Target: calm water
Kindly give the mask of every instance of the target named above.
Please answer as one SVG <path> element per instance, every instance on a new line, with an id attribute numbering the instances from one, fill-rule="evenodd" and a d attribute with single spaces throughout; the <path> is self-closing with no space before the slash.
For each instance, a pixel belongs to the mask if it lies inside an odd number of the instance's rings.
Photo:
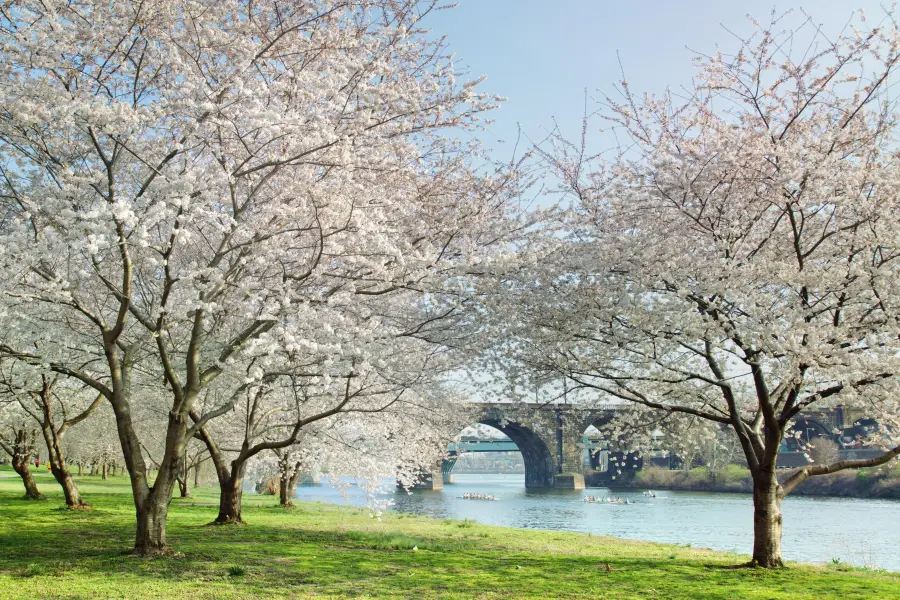
<path id="1" fill-rule="evenodd" d="M 524 528 L 574 531 L 732 551 L 749 554 L 752 547 L 752 502 L 749 495 L 733 494 L 658 491 L 655 499 L 643 498 L 641 492 L 595 488 L 579 491 L 545 490 L 524 490 L 524 475 L 478 475 L 454 474 L 456 484 L 447 486 L 441 491 L 415 491 L 409 495 L 401 491 L 391 495 L 394 502 L 393 510 L 442 518 L 471 519 L 487 524 Z M 813 563 L 829 563 L 834 557 L 851 564 L 900 571 L 900 501 L 790 497 L 783 502 L 785 559 Z M 339 503 L 364 504 L 364 498 L 358 490 L 351 490 L 346 498 L 329 484 L 297 487 L 297 497 L 303 500 Z M 614 495 L 633 500 L 633 505 L 595 504 L 581 502 L 586 495 L 602 496 Z M 460 499 L 464 492 L 492 494 L 499 498 L 496 502 Z"/>

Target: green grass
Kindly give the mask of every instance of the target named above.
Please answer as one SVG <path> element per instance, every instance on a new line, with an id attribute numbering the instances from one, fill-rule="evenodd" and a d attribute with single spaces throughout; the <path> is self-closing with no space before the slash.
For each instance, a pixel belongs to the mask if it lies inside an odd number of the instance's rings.
<path id="1" fill-rule="evenodd" d="M 8 469 L 0 468 L 0 598 L 281 598 L 607 598 L 667 599 L 672 598 L 820 599 L 825 598 L 900 598 L 900 574 L 866 571 L 839 564 L 822 567 L 796 565 L 777 571 L 732 568 L 748 557 L 697 549 L 573 533 L 508 529 L 475 523 L 390 514 L 376 521 L 363 509 L 304 503 L 289 511 L 279 508 L 272 497 L 247 496 L 244 516 L 249 525 L 241 527 L 206 527 L 215 515 L 216 489 L 197 489 L 193 499 L 173 501 L 169 522 L 169 540 L 179 556 L 147 560 L 127 556 L 133 535 L 134 517 L 126 478 L 80 477 L 79 484 L 93 511 L 63 511 L 61 493 L 45 472 L 36 476 L 47 501 L 22 501 L 21 484 Z"/>

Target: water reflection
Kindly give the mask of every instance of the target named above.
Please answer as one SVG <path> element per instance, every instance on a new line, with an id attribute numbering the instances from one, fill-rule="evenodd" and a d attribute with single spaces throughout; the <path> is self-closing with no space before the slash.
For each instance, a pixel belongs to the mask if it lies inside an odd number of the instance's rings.
<path id="1" fill-rule="evenodd" d="M 657 498 L 646 498 L 639 491 L 596 488 L 579 491 L 553 490 L 525 490 L 522 475 L 477 475 L 455 474 L 456 483 L 438 491 L 392 492 L 393 510 L 441 518 L 472 519 L 483 523 L 511 527 L 564 530 L 749 553 L 752 546 L 752 502 L 749 495 L 687 492 L 657 492 Z M 784 553 L 787 560 L 828 564 L 835 557 L 846 563 L 900 571 L 900 553 L 895 551 L 900 535 L 900 502 L 887 500 L 790 497 L 784 503 Z M 317 486 L 302 486 L 297 489 L 298 499 L 334 503 L 364 504 L 364 496 L 352 488 L 346 498 L 334 488 L 324 484 Z M 604 504 L 582 502 L 583 497 L 590 496 L 617 496 L 631 500 L 633 504 Z M 498 501 L 472 500 L 460 498 L 466 492 L 495 495 Z"/>

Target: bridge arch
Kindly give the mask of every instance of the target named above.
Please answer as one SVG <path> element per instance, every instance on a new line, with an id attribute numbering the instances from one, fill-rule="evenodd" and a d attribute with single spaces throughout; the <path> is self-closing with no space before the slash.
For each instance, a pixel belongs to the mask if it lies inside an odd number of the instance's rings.
<path id="1" fill-rule="evenodd" d="M 792 435 L 785 437 L 785 444 L 789 450 L 797 451 L 802 449 L 804 443 L 807 443 L 817 438 L 835 439 L 836 437 L 829 426 L 821 420 L 811 416 L 803 416 L 788 424 L 788 432 L 799 433 L 800 438 L 799 440 Z"/>
<path id="2" fill-rule="evenodd" d="M 544 488 L 553 486 L 555 472 L 555 466 L 551 450 L 543 438 L 532 429 L 522 424 L 514 422 L 505 422 L 488 417 L 479 419 L 478 423 L 497 429 L 508 437 L 515 443 L 522 455 L 525 469 L 525 488 Z"/>
<path id="3" fill-rule="evenodd" d="M 496 406 L 490 406 L 480 414 L 473 415 L 473 425 L 478 424 L 492 428 L 505 435 L 521 454 L 524 464 L 526 488 L 547 488 L 554 487 L 556 476 L 559 472 L 558 465 L 554 452 L 558 452 L 555 431 L 552 427 L 552 419 L 546 422 L 532 417 L 547 416 L 540 413 L 534 415 L 512 414 L 506 413 Z M 458 455 L 451 444 L 451 454 L 442 461 L 441 470 L 444 483 L 453 483 L 452 470 L 456 463 Z M 476 450 L 475 452 L 496 450 Z"/>

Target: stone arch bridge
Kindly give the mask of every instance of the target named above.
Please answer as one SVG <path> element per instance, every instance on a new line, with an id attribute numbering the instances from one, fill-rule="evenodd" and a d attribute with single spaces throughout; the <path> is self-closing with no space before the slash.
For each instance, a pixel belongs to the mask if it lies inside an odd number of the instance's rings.
<path id="1" fill-rule="evenodd" d="M 525 488 L 547 488 L 580 489 L 585 487 L 585 475 L 588 471 L 595 486 L 612 483 L 615 479 L 628 480 L 640 467 L 643 461 L 635 455 L 618 452 L 609 453 L 609 460 L 604 463 L 614 465 L 604 472 L 595 456 L 586 462 L 584 433 L 592 425 L 599 428 L 608 423 L 622 407 L 613 405 L 584 408 L 571 405 L 553 405 L 514 403 L 481 403 L 472 405 L 475 415 L 474 422 L 490 426 L 502 432 L 515 444 L 522 455 L 525 468 Z M 440 472 L 424 473 L 418 488 L 438 489 L 451 481 L 451 473 L 458 455 L 456 448 L 451 448 L 449 456 L 442 461 Z"/>
<path id="2" fill-rule="evenodd" d="M 553 405 L 530 403 L 473 403 L 474 422 L 490 426 L 504 433 L 515 445 L 522 455 L 525 468 L 525 488 L 542 488 L 580 489 L 585 487 L 585 478 L 594 486 L 607 486 L 630 481 L 643 465 L 643 459 L 633 453 L 606 451 L 601 444 L 586 444 L 585 431 L 591 426 L 602 428 L 625 406 L 613 404 L 585 407 L 574 405 Z M 429 473 L 423 473 L 417 488 L 440 489 L 444 484 L 453 482 L 451 474 L 459 453 L 459 446 L 451 447 L 446 458 Z M 839 407 L 808 415 L 803 427 L 811 427 L 815 422 L 817 431 L 844 427 L 846 422 L 858 416 Z M 507 442 L 487 451 L 506 451 L 513 450 Z M 599 453 L 605 454 L 604 460 L 600 460 Z"/>

